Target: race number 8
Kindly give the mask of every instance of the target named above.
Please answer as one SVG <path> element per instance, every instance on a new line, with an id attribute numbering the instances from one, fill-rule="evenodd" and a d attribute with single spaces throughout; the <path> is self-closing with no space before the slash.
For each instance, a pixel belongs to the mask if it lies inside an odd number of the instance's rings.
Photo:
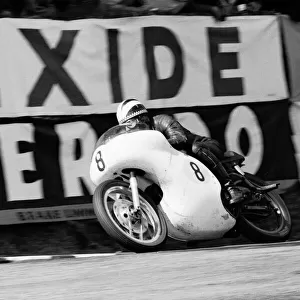
<path id="1" fill-rule="evenodd" d="M 104 171 L 105 167 L 105 164 L 101 154 L 101 151 L 99 150 L 96 155 L 95 158 L 95 162 L 96 160 L 97 167 L 99 171 Z"/>
<path id="2" fill-rule="evenodd" d="M 195 175 L 199 181 L 204 181 L 205 179 L 197 164 L 193 163 L 195 162 L 190 162 L 190 165 L 193 170 L 195 174 Z"/>

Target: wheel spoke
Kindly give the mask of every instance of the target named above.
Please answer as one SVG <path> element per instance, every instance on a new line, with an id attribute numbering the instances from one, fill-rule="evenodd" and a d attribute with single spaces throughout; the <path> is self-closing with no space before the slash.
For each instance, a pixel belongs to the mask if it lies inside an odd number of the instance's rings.
<path id="1" fill-rule="evenodd" d="M 129 230 L 129 234 L 132 236 L 134 236 L 132 228 L 131 220 L 129 220 L 128 224 Z"/>
<path id="2" fill-rule="evenodd" d="M 140 235 L 139 233 L 140 240 L 143 240 L 143 226 L 141 221 L 140 226 Z"/>
<path id="3" fill-rule="evenodd" d="M 119 199 L 120 195 L 119 197 L 120 194 L 116 193 L 111 193 L 108 198 L 109 198 L 114 201 L 118 201 L 120 198 Z"/>
<path id="4" fill-rule="evenodd" d="M 152 229 L 153 228 L 157 227 L 155 226 L 155 222 L 154 217 L 150 214 L 146 212 L 148 211 L 145 211 L 145 216 L 148 224 L 151 225 Z M 142 207 L 142 211 L 143 209 L 145 207 Z"/>

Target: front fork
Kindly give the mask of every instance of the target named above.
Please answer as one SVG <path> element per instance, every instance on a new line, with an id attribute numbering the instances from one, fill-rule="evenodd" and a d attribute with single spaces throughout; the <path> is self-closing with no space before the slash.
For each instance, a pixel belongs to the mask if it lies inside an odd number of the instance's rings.
<path id="1" fill-rule="evenodd" d="M 136 176 L 134 171 L 131 171 L 130 174 L 130 181 L 129 179 L 132 196 L 133 204 L 133 213 L 135 214 L 140 211 L 140 201 L 139 197 L 138 184 Z"/>

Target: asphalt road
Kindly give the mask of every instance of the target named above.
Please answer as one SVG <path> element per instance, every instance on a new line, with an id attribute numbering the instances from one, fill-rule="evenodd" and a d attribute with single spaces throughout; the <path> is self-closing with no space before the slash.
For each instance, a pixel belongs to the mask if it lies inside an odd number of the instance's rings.
<path id="1" fill-rule="evenodd" d="M 88 300 L 117 300 L 121 299 L 132 300 L 138 300 L 153 299 L 157 300 L 214 299 L 253 299 L 257 300 L 270 299 L 283 299 L 287 300 L 300 299 L 300 243 L 293 243 L 276 246 L 260 247 L 258 246 L 186 251 L 172 251 L 144 254 L 126 254 L 109 257 L 59 260 L 5 264 L 0 265 L 0 300 L 7 300 L 31 299 Z"/>

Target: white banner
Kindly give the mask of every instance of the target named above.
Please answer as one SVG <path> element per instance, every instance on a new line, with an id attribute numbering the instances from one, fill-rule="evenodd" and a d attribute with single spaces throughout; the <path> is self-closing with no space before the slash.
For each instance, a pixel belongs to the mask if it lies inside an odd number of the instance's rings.
<path id="1" fill-rule="evenodd" d="M 291 91 L 290 100 L 298 102 L 300 101 L 300 42 L 300 23 L 292 21 L 288 16 L 281 16 L 281 20 L 282 24 L 284 41 L 286 53 L 288 70 L 289 74 L 289 79 Z"/>
<path id="2" fill-rule="evenodd" d="M 115 112 L 118 102 L 130 97 L 134 97 L 146 102 L 148 108 L 205 106 L 264 101 L 272 101 L 288 98 L 286 83 L 284 72 L 278 18 L 274 16 L 234 17 L 225 22 L 217 23 L 211 17 L 175 16 L 150 16 L 150 17 L 96 20 L 82 20 L 69 22 L 42 20 L 0 19 L 0 117 L 11 117 L 31 115 L 71 115 Z"/>

